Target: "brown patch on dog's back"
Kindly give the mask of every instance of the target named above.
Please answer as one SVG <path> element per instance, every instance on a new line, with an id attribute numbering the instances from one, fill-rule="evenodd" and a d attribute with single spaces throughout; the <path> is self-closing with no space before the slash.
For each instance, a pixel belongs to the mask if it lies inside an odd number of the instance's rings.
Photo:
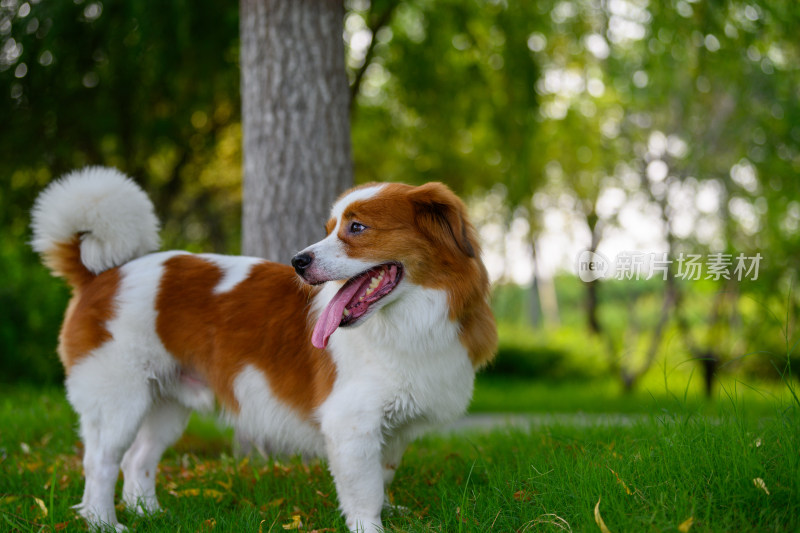
<path id="1" fill-rule="evenodd" d="M 239 409 L 233 388 L 235 377 L 250 364 L 262 371 L 274 395 L 310 419 L 314 408 L 321 404 L 331 391 L 335 377 L 335 368 L 329 354 L 312 346 L 307 310 L 313 288 L 300 284 L 291 267 L 267 262 L 254 265 L 248 277 L 229 291 L 219 294 L 213 292 L 223 273 L 216 265 L 196 256 L 183 255 L 166 260 L 156 304 L 157 312 L 156 329 L 165 346 L 181 364 L 203 375 L 225 406 L 235 411 Z"/>
<path id="2" fill-rule="evenodd" d="M 120 276 L 118 268 L 113 268 L 96 276 L 92 275 L 74 288 L 74 294 L 68 306 L 60 334 L 58 352 L 67 374 L 74 365 L 93 350 L 99 347 L 112 338 L 106 327 L 107 322 L 113 318 L 115 313 L 114 299 L 119 288 Z M 73 278 L 69 278 L 71 284 Z"/>
<path id="3" fill-rule="evenodd" d="M 215 296 L 212 292 L 214 287 L 222 278 L 222 271 L 214 264 L 188 254 L 173 257 L 165 261 L 155 304 L 157 313 L 156 330 L 166 348 L 187 368 L 200 370 L 207 368 L 209 356 L 213 349 L 218 311 L 215 306 Z M 203 376 L 210 380 L 212 376 L 207 376 L 205 371 Z"/>

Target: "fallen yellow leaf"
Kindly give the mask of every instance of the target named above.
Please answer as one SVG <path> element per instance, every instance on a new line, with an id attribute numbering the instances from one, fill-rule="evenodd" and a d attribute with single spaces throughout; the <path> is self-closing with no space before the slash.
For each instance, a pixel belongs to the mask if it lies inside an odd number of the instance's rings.
<path id="1" fill-rule="evenodd" d="M 283 529 L 288 530 L 299 530 L 302 526 L 301 515 L 292 515 L 292 522 L 287 524 L 282 525 Z"/>
<path id="2" fill-rule="evenodd" d="M 619 484 L 621 484 L 628 495 L 632 495 L 633 493 L 626 484 L 614 470 L 609 468 L 609 469 L 615 476 Z"/>
<path id="3" fill-rule="evenodd" d="M 694 520 L 693 516 L 688 518 L 678 526 L 678 530 L 682 533 L 688 533 L 693 524 Z"/>
<path id="4" fill-rule="evenodd" d="M 200 525 L 202 526 L 198 529 L 198 533 L 203 532 L 212 531 L 216 526 L 216 520 L 213 518 L 209 518 L 211 519 L 207 519 Z"/>
<path id="5" fill-rule="evenodd" d="M 259 525 L 259 528 L 258 533 L 265 533 L 263 529 L 263 527 L 266 522 L 266 520 L 262 520 Z M 266 532 L 266 533 L 270 533 L 277 520 L 277 518 L 276 518 L 269 527 L 269 528 Z"/>
<path id="6" fill-rule="evenodd" d="M 278 498 L 273 500 L 267 505 L 270 507 L 276 507 L 282 505 L 285 500 L 285 498 Z"/>
<path id="7" fill-rule="evenodd" d="M 600 514 L 599 508 L 601 499 L 600 497 L 594 509 L 594 514 L 595 520 L 600 529 L 601 533 L 611 533 L 604 522 Z"/>
<path id="8" fill-rule="evenodd" d="M 174 497 L 199 496 L 200 494 L 200 489 L 194 488 L 196 489 L 186 489 L 178 491 L 172 491 L 170 492 Z"/>
<path id="9" fill-rule="evenodd" d="M 34 497 L 34 500 L 41 512 L 43 517 L 47 517 L 48 515 L 48 510 L 43 501 L 43 500 Z"/>
<path id="10" fill-rule="evenodd" d="M 763 479 L 759 477 L 754 479 L 753 480 L 754 485 L 758 488 L 762 489 L 767 495 L 771 495 Z"/>
<path id="11" fill-rule="evenodd" d="M 212 498 L 219 501 L 224 497 L 224 493 L 220 491 L 213 489 L 202 489 L 202 496 L 208 498 Z"/>
<path id="12" fill-rule="evenodd" d="M 195 497 L 199 496 L 207 498 L 211 498 L 220 501 L 224 496 L 223 492 L 213 489 L 192 488 L 179 491 L 170 491 L 170 494 L 176 497 Z"/>
<path id="13" fill-rule="evenodd" d="M 22 464 L 25 468 L 31 472 L 33 472 L 41 468 L 43 465 L 42 461 L 36 460 L 34 460 L 30 462 L 23 462 Z"/>

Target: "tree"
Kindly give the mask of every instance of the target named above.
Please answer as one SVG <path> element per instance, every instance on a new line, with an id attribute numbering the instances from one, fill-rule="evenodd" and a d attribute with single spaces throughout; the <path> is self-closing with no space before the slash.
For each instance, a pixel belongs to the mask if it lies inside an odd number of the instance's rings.
<path id="1" fill-rule="evenodd" d="M 241 0 L 240 13 L 243 129 L 244 141 L 243 253 L 286 263 L 296 251 L 319 238 L 332 201 L 352 183 L 349 120 L 349 92 L 344 63 L 344 48 L 342 38 L 344 8 L 341 0 Z"/>
<path id="2" fill-rule="evenodd" d="M 361 56 L 375 58 L 364 73 L 354 121 L 354 150 L 357 171 L 374 179 L 443 180 L 464 194 L 505 184 L 505 212 L 517 217 L 527 207 L 533 240 L 551 208 L 568 214 L 571 222 L 584 227 L 588 248 L 601 251 L 630 221 L 634 210 L 659 219 L 664 249 L 672 259 L 681 253 L 755 255 L 759 250 L 770 252 L 760 279 L 732 284 L 725 279 L 680 284 L 671 270 L 666 280 L 645 290 L 631 283 L 618 292 L 613 284 L 586 284 L 587 326 L 607 346 L 609 369 L 631 388 L 665 350 L 667 339 L 681 339 L 678 358 L 688 354 L 699 361 L 708 385 L 716 368 L 733 360 L 745 344 L 752 350 L 786 353 L 777 341 L 785 340 L 799 305 L 796 262 L 800 221 L 800 155 L 797 41 L 794 34 L 800 12 L 796 2 L 673 2 L 554 0 L 535 3 L 407 0 L 398 5 L 388 29 L 373 33 L 377 44 Z M 783 327 L 779 334 L 752 311 L 752 303 Z M 612 307 L 625 302 L 625 320 L 617 320 Z M 371 24 L 352 24 L 354 31 Z M 383 141 L 377 151 L 373 139 Z"/>

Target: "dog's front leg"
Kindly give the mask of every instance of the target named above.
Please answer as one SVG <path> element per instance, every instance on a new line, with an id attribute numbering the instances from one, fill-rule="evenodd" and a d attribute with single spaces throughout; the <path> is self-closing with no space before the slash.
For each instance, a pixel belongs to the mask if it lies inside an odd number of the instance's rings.
<path id="1" fill-rule="evenodd" d="M 384 499 L 383 508 L 388 511 L 394 513 L 400 513 L 408 511 L 405 507 L 394 505 L 389 498 L 389 488 L 394 478 L 401 461 L 404 452 L 407 446 L 413 439 L 416 433 L 413 428 L 407 428 L 392 435 L 385 437 L 385 441 L 382 452 L 382 471 L 384 486 Z"/>
<path id="2" fill-rule="evenodd" d="M 322 428 L 325 438 L 326 454 L 336 487 L 341 509 L 345 517 L 348 528 L 353 532 L 364 533 L 376 533 L 383 530 L 380 515 L 383 503 L 383 476 L 381 460 L 381 420 L 379 414 L 361 413 L 340 413 L 326 420 L 322 419 Z"/>

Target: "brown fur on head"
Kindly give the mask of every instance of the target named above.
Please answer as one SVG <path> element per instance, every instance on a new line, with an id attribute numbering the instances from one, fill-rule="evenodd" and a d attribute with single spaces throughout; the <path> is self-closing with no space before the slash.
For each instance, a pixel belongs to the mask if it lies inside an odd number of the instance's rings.
<path id="1" fill-rule="evenodd" d="M 460 322 L 462 343 L 467 347 L 471 360 L 476 367 L 484 365 L 492 358 L 496 345 L 496 329 L 489 305 L 489 282 L 486 270 L 481 260 L 476 231 L 469 221 L 465 205 L 451 190 L 441 183 L 430 183 L 417 187 L 400 184 L 385 184 L 375 196 L 352 202 L 342 213 L 338 234 L 348 257 L 380 262 L 398 261 L 403 265 L 410 280 L 418 285 L 447 291 L 452 319 Z M 354 235 L 348 230 L 354 221 L 369 227 L 369 231 Z M 325 227 L 330 234 L 338 221 L 331 219 Z"/>

